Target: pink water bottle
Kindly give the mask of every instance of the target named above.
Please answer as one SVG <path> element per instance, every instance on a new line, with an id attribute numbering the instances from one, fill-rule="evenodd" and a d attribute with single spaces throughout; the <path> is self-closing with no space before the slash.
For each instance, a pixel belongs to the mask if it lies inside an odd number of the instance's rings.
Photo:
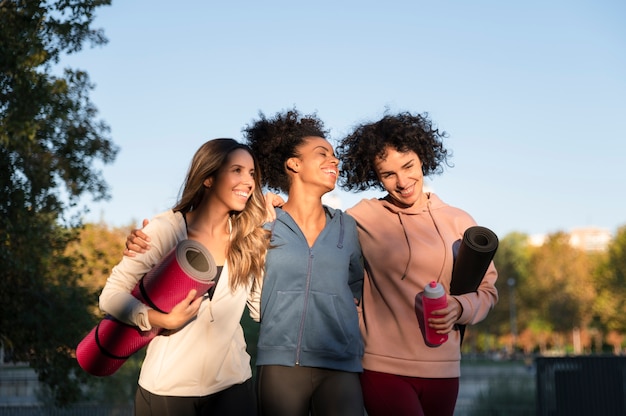
<path id="1" fill-rule="evenodd" d="M 429 318 L 433 317 L 432 311 L 447 308 L 447 300 L 443 285 L 432 280 L 424 289 L 423 301 L 424 321 L 426 343 L 432 346 L 438 346 L 445 342 L 448 338 L 448 334 L 438 334 L 435 329 L 431 328 L 428 323 Z M 434 316 L 438 318 L 442 316 Z"/>

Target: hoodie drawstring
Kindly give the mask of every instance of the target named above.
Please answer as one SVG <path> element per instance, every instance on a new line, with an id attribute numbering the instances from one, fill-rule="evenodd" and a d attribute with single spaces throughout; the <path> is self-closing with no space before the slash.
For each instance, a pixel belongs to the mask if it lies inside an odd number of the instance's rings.
<path id="1" fill-rule="evenodd" d="M 339 211 L 340 231 L 339 235 L 339 239 L 337 245 L 338 248 L 341 249 L 343 248 L 344 232 L 343 213 L 344 212 Z"/>
<path id="2" fill-rule="evenodd" d="M 409 254 L 406 266 L 401 278 L 401 281 L 405 279 L 411 262 L 412 254 L 411 246 L 410 241 L 403 222 L 401 212 L 397 212 L 398 217 L 406 240 L 409 251 Z"/>
<path id="3" fill-rule="evenodd" d="M 426 205 L 428 213 L 434 225 L 438 235 L 441 240 L 444 247 L 444 260 L 441 267 L 439 274 L 436 281 L 439 282 L 442 276 L 443 272 L 446 262 L 448 253 L 445 247 L 445 241 L 441 233 L 433 215 L 430 208 L 430 200 Z M 411 263 L 412 253 L 412 249 L 408 235 L 404 224 L 402 218 L 402 212 L 397 212 L 398 217 L 407 243 L 409 254 L 406 266 L 401 279 L 402 281 L 406 278 Z"/>
<path id="4" fill-rule="evenodd" d="M 432 213 L 430 209 L 430 200 L 427 206 L 428 212 L 432 220 L 436 230 L 442 242 L 443 248 L 444 246 L 444 259 L 438 276 L 436 282 L 440 282 L 446 262 L 448 253 L 448 251 L 446 247 L 445 241 L 440 231 L 433 214 Z"/>

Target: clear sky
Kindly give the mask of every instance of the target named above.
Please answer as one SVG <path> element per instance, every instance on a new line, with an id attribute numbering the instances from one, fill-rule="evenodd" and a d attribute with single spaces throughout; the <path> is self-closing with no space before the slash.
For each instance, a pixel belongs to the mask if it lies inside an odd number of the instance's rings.
<path id="1" fill-rule="evenodd" d="M 434 123 L 450 135 L 445 144 L 453 151 L 452 166 L 426 182 L 444 201 L 468 211 L 479 224 L 490 228 L 502 237 L 513 231 L 535 234 L 568 231 L 576 227 L 597 226 L 614 231 L 626 223 L 626 3 L 622 0 L 488 1 L 354 0 L 280 1 L 189 1 L 135 0 L 116 2 L 99 10 L 94 26 L 103 28 L 110 42 L 102 47 L 88 48 L 63 60 L 62 65 L 86 70 L 95 86 L 90 96 L 99 111 L 99 117 L 109 124 L 113 141 L 122 148 L 114 164 L 101 168 L 113 196 L 109 202 L 96 204 L 87 199 L 92 213 L 84 220 L 118 226 L 136 224 L 174 205 L 193 152 L 205 141 L 217 137 L 242 138 L 242 128 L 263 112 L 267 115 L 295 106 L 303 113 L 317 113 L 331 131 L 331 139 L 339 139 L 357 123 L 376 120 L 388 111 L 428 112 Z M 361 198 L 383 196 L 380 192 L 349 194 L 337 189 L 333 195 L 345 210 Z"/>

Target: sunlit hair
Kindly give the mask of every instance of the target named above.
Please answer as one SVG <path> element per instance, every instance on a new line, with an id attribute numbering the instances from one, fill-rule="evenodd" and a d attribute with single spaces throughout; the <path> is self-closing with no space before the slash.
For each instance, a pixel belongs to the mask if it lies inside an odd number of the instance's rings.
<path id="1" fill-rule="evenodd" d="M 375 162 L 378 157 L 384 157 L 386 148 L 390 147 L 399 152 L 414 151 L 422 163 L 422 171 L 425 176 L 443 173 L 443 164 L 447 164 L 447 158 L 452 155 L 443 145 L 443 139 L 447 137 L 447 133 L 439 130 L 432 125 L 427 113 L 413 115 L 407 111 L 394 115 L 386 115 L 379 121 L 357 125 L 350 134 L 345 137 L 336 148 L 341 164 L 339 184 L 343 189 L 350 191 L 357 190 L 362 191 L 376 187 L 381 190 L 385 190 L 377 175 Z"/>
<path id="2" fill-rule="evenodd" d="M 258 159 L 263 173 L 262 182 L 271 190 L 288 193 L 290 185 L 290 178 L 286 171 L 286 163 L 289 158 L 298 156 L 297 148 L 304 143 L 306 137 L 319 137 L 326 138 L 323 122 L 315 114 L 307 115 L 301 115 L 295 108 L 287 111 L 276 113 L 274 117 L 269 119 L 261 112 L 258 120 L 247 126 L 243 130 L 245 139 Z"/>
<path id="3" fill-rule="evenodd" d="M 249 284 L 251 278 L 254 285 L 258 283 L 265 265 L 265 257 L 269 242 L 269 233 L 262 228 L 266 215 L 265 203 L 261 188 L 261 171 L 257 161 L 249 147 L 233 139 L 219 138 L 204 143 L 196 152 L 191 162 L 179 199 L 173 210 L 184 214 L 197 209 L 203 199 L 205 192 L 211 192 L 211 188 L 207 188 L 202 184 L 206 178 L 213 177 L 215 181 L 219 180 L 220 169 L 228 164 L 232 153 L 238 149 L 244 149 L 251 155 L 254 161 L 254 176 L 255 187 L 243 211 L 230 213 L 232 232 L 227 258 L 229 269 L 232 276 L 231 285 L 231 291 L 241 285 Z"/>

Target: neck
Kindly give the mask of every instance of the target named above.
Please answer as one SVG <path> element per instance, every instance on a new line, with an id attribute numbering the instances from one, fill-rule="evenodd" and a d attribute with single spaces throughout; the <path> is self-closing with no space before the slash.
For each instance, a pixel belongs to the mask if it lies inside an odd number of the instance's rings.
<path id="1" fill-rule="evenodd" d="M 229 235 L 231 230 L 230 218 L 228 214 L 216 215 L 209 210 L 202 211 L 198 209 L 187 213 L 187 225 L 190 235 L 195 234 L 201 234 L 212 237 L 217 237 L 227 235 Z"/>
<path id="2" fill-rule="evenodd" d="M 305 192 L 297 191 L 299 190 L 291 188 L 289 192 L 288 201 L 283 205 L 283 209 L 291 215 L 297 223 L 301 224 L 319 220 L 320 217 L 325 217 L 325 214 L 321 199 L 321 196 Z"/>

